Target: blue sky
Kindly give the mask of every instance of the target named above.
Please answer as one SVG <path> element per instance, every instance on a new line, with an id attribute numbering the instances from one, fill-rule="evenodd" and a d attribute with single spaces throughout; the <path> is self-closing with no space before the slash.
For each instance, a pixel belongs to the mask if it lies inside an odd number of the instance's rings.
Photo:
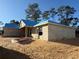
<path id="1" fill-rule="evenodd" d="M 56 8 L 62 5 L 69 5 L 74 7 L 77 11 L 75 14 L 76 18 L 77 17 L 79 16 L 79 0 L 0 0 L 0 21 L 3 21 L 4 23 L 8 22 L 13 19 L 18 20 L 25 19 L 25 10 L 29 4 L 33 3 L 37 3 L 41 6 L 39 6 L 41 10 L 44 10 L 42 11 L 47 10 L 54 7 Z"/>

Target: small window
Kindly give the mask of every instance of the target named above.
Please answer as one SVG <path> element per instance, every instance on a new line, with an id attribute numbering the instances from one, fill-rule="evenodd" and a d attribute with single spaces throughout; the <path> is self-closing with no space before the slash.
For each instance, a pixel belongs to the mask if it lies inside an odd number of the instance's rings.
<path id="1" fill-rule="evenodd" d="M 42 32 L 39 32 L 39 35 L 42 35 Z"/>
<path id="2" fill-rule="evenodd" d="M 42 27 L 39 27 L 38 31 L 39 35 L 42 35 L 43 34 L 42 29 Z"/>

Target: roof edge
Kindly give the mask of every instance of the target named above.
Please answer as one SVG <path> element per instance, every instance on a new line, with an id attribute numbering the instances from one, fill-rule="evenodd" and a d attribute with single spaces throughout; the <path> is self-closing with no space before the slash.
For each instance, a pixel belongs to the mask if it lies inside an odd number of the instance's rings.
<path id="1" fill-rule="evenodd" d="M 48 24 L 51 24 L 64 27 L 75 29 L 76 29 L 76 27 L 72 27 L 60 24 L 57 24 L 49 22 Z"/>

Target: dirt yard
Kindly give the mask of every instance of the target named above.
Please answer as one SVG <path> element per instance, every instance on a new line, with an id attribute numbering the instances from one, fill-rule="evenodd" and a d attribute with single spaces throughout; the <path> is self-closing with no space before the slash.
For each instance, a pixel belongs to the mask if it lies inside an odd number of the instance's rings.
<path id="1" fill-rule="evenodd" d="M 17 43 L 11 43 L 11 41 L 12 39 L 16 39 L 18 38 L 1 38 L 0 36 L 0 47 L 1 45 L 0 52 L 0 56 L 1 58 L 0 59 L 2 58 L 3 59 L 79 59 L 79 40 L 77 39 L 71 40 L 73 39 L 69 40 L 67 40 L 52 42 L 48 42 L 40 40 L 32 40 L 32 41 L 27 39 L 27 40 L 22 41 Z"/>

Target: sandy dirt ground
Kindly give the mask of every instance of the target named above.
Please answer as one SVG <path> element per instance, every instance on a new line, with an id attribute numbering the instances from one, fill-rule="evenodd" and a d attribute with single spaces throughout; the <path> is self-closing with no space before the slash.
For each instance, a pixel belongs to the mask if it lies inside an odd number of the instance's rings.
<path id="1" fill-rule="evenodd" d="M 57 41 L 53 42 L 49 42 L 41 40 L 32 40 L 26 39 L 20 42 L 11 43 L 11 40 L 14 39 L 19 39 L 17 38 L 4 38 L 0 37 L 0 46 L 5 49 L 1 49 L 0 47 L 0 52 L 1 50 L 0 55 L 1 58 L 0 59 L 2 58 L 3 59 L 79 59 L 79 39 L 75 39 L 71 40 L 73 39 L 69 40 Z M 24 38 L 19 38 L 22 39 Z"/>

